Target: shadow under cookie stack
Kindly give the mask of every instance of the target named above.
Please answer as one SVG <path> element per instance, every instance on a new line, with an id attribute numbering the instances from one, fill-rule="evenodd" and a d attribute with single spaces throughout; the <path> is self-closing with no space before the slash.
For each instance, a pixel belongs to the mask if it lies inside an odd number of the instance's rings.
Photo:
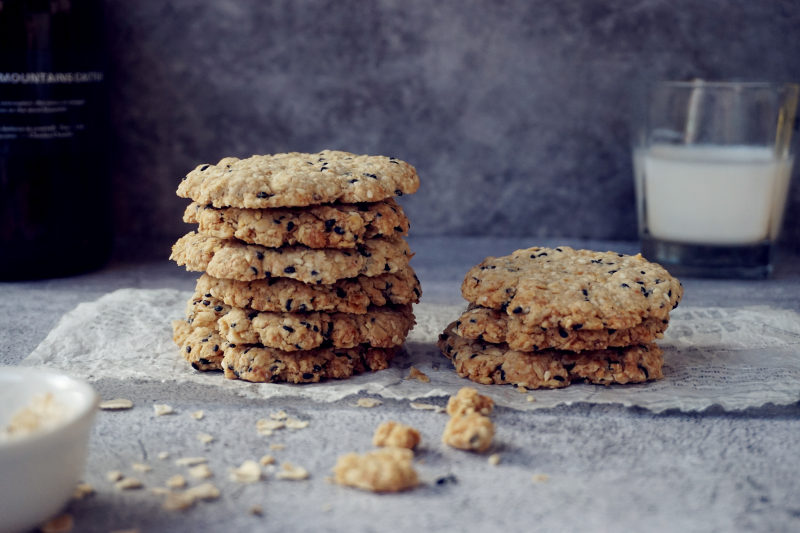
<path id="1" fill-rule="evenodd" d="M 420 182 L 413 166 L 391 157 L 355 155 L 345 152 L 325 151 L 315 154 L 294 153 L 223 159 L 216 165 L 200 165 L 179 184 L 177 195 L 193 200 L 184 213 L 184 222 L 196 224 L 198 229 L 180 238 L 173 247 L 171 259 L 191 271 L 203 272 L 187 305 L 185 320 L 173 322 L 174 339 L 185 359 L 198 371 L 222 370 L 227 378 L 259 382 L 303 383 L 385 369 L 415 323 L 412 306 L 422 296 L 419 282 L 409 262 L 412 255 L 405 239 L 410 224 L 394 197 L 416 192 Z"/>
<path id="2" fill-rule="evenodd" d="M 462 294 L 469 303 L 467 310 L 440 335 L 438 345 L 443 354 L 452 361 L 459 375 L 484 384 L 512 384 L 531 389 L 564 387 L 575 381 L 603 384 L 643 382 L 662 378 L 663 355 L 655 340 L 662 337 L 669 324 L 669 313 L 679 302 L 683 293 L 682 285 L 658 264 L 648 262 L 640 255 L 633 256 L 610 252 L 537 247 L 516 251 L 505 257 L 489 257 L 468 272 L 462 284 Z"/>

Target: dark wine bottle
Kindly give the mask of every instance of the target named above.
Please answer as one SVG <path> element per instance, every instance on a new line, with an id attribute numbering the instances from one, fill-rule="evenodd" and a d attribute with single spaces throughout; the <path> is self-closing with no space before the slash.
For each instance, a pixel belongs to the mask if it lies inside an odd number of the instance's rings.
<path id="1" fill-rule="evenodd" d="M 100 267 L 109 259 L 112 242 L 107 100 L 101 0 L 0 0 L 0 279 L 34 279 L 72 275 Z"/>

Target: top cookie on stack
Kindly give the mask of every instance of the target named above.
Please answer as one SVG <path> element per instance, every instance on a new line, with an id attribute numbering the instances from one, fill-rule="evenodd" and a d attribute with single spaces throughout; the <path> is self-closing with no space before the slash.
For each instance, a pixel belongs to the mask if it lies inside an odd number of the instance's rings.
<path id="1" fill-rule="evenodd" d="M 661 376 L 661 354 L 653 340 L 662 337 L 668 325 L 670 312 L 680 301 L 683 291 L 681 284 L 659 265 L 647 261 L 639 255 L 632 256 L 611 252 L 536 247 L 517 251 L 500 258 L 489 257 L 466 273 L 461 294 L 471 303 L 466 312 L 444 332 L 438 345 L 453 362 L 461 374 L 486 383 L 516 383 L 531 387 L 558 387 L 568 385 L 571 379 L 582 379 L 599 383 L 643 381 Z"/>
<path id="2" fill-rule="evenodd" d="M 175 324 L 175 339 L 189 362 L 198 370 L 223 369 L 227 376 L 256 381 L 312 382 L 327 377 L 342 378 L 363 370 L 384 368 L 415 322 L 410 305 L 419 301 L 420 284 L 408 262 L 412 255 L 403 237 L 408 233 L 409 221 L 393 197 L 416 192 L 420 183 L 414 167 L 393 157 L 359 156 L 345 152 L 325 151 L 315 154 L 296 153 L 256 156 L 247 159 L 225 158 L 216 165 L 199 165 L 181 182 L 177 195 L 193 200 L 184 213 L 184 222 L 198 224 L 198 231 L 187 234 L 174 244 L 171 258 L 189 270 L 204 272 L 187 307 L 186 321 Z"/>

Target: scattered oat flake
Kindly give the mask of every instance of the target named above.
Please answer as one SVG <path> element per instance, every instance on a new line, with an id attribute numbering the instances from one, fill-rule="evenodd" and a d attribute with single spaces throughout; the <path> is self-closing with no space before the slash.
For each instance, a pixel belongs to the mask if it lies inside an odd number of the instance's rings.
<path id="1" fill-rule="evenodd" d="M 196 500 L 204 500 L 204 501 L 216 499 L 220 496 L 220 492 L 215 486 L 210 483 L 204 483 L 186 490 L 186 493 Z"/>
<path id="2" fill-rule="evenodd" d="M 287 447 L 286 446 L 285 444 L 277 443 L 272 443 L 274 444 L 270 444 L 269 449 L 274 450 L 283 450 Z"/>
<path id="3" fill-rule="evenodd" d="M 163 451 L 158 453 L 157 458 L 160 460 L 164 460 L 168 459 L 170 455 L 169 452 Z"/>
<path id="4" fill-rule="evenodd" d="M 199 411 L 195 411 L 190 414 L 191 417 L 197 420 L 200 420 L 204 418 L 204 411 L 202 410 L 197 410 Z"/>
<path id="5" fill-rule="evenodd" d="M 309 478 L 309 472 L 304 468 L 285 461 L 281 466 L 281 471 L 276 474 L 277 479 L 292 480 L 303 480 Z"/>
<path id="6" fill-rule="evenodd" d="M 154 411 L 156 416 L 161 416 L 175 413 L 172 407 L 166 404 L 153 404 Z"/>
<path id="7" fill-rule="evenodd" d="M 496 453 L 492 454 L 488 457 L 488 463 L 493 466 L 499 465 L 501 457 L 500 454 Z"/>
<path id="8" fill-rule="evenodd" d="M 113 399 L 104 401 L 99 404 L 99 408 L 102 410 L 125 410 L 133 408 L 133 403 L 131 400 L 122 398 Z"/>
<path id="9" fill-rule="evenodd" d="M 356 403 L 356 406 L 366 408 L 373 408 L 382 405 L 383 402 L 377 399 L 373 398 L 359 398 Z"/>
<path id="10" fill-rule="evenodd" d="M 207 459 L 202 457 L 186 457 L 184 458 L 180 458 L 175 461 L 176 466 L 193 466 L 207 462 Z"/>
<path id="11" fill-rule="evenodd" d="M 204 444 L 208 444 L 214 441 L 215 439 L 213 436 L 207 433 L 202 433 L 202 432 L 197 434 L 197 437 L 200 442 Z"/>
<path id="12" fill-rule="evenodd" d="M 123 479 L 124 476 L 122 472 L 118 470 L 113 470 L 106 473 L 106 479 L 110 482 L 116 482 L 122 479 Z"/>
<path id="13" fill-rule="evenodd" d="M 275 458 L 271 455 L 265 455 L 260 458 L 259 463 L 263 466 L 265 466 L 270 465 L 275 463 Z"/>
<path id="14" fill-rule="evenodd" d="M 181 474 L 176 474 L 167 479 L 165 484 L 167 488 L 175 489 L 184 488 L 187 484 L 186 480 Z"/>
<path id="15" fill-rule="evenodd" d="M 531 479 L 534 483 L 536 483 L 547 482 L 549 479 L 549 475 L 545 474 L 534 474 Z"/>
<path id="16" fill-rule="evenodd" d="M 200 464 L 189 468 L 189 475 L 196 479 L 206 479 L 212 477 L 212 472 L 207 464 Z"/>
<path id="17" fill-rule="evenodd" d="M 231 470 L 230 479 L 233 481 L 240 483 L 255 483 L 261 480 L 262 472 L 260 465 L 256 462 L 251 460 L 246 460 L 237 468 Z"/>
<path id="18" fill-rule="evenodd" d="M 65 513 L 50 520 L 39 526 L 39 530 L 43 533 L 66 533 L 72 531 L 74 524 L 73 518 L 69 513 Z"/>
<path id="19" fill-rule="evenodd" d="M 528 395 L 526 399 L 527 401 L 531 403 L 536 401 L 536 398 L 532 395 Z"/>
<path id="20" fill-rule="evenodd" d="M 444 408 L 431 404 L 424 403 L 418 402 L 410 402 L 409 406 L 413 409 L 418 410 L 427 410 L 439 412 L 444 412 Z"/>
<path id="21" fill-rule="evenodd" d="M 259 419 L 256 423 L 256 429 L 258 434 L 264 436 L 270 436 L 274 430 L 282 429 L 286 426 L 285 422 L 277 420 L 263 419 Z"/>
<path id="22" fill-rule="evenodd" d="M 262 506 L 258 505 L 254 505 L 249 509 L 249 513 L 256 516 L 262 516 L 263 514 L 263 510 Z"/>
<path id="23" fill-rule="evenodd" d="M 405 378 L 408 380 L 415 379 L 421 382 L 428 383 L 430 382 L 430 378 L 423 372 L 418 369 L 412 365 L 409 370 L 409 375 Z"/>
<path id="24" fill-rule="evenodd" d="M 151 493 L 156 494 L 154 495 L 164 496 L 168 495 L 171 491 L 169 488 L 163 487 L 153 487 L 149 489 Z"/>
<path id="25" fill-rule="evenodd" d="M 142 463 L 133 463 L 131 466 L 133 470 L 144 473 L 152 470 L 152 467 L 146 464 Z"/>
<path id="26" fill-rule="evenodd" d="M 82 500 L 94 494 L 95 490 L 90 484 L 81 482 L 77 484 L 73 491 L 72 498 L 74 500 Z"/>
<path id="27" fill-rule="evenodd" d="M 527 388 L 523 385 L 522 384 L 518 384 L 517 386 L 516 384 L 516 390 L 519 392 L 523 393 L 527 393 L 528 392 Z"/>
<path id="28" fill-rule="evenodd" d="M 286 427 L 290 429 L 302 429 L 308 427 L 310 421 L 304 421 L 297 419 L 292 418 L 288 418 L 285 422 Z"/>
<path id="29" fill-rule="evenodd" d="M 274 420 L 285 420 L 288 416 L 286 412 L 282 410 L 269 415 L 270 418 Z"/>
<path id="30" fill-rule="evenodd" d="M 209 483 L 205 483 L 191 488 L 184 491 L 169 492 L 166 497 L 162 506 L 165 510 L 175 511 L 188 509 L 194 505 L 196 501 L 201 500 L 207 501 L 218 498 L 220 494 L 219 490 L 213 485 Z"/>
<path id="31" fill-rule="evenodd" d="M 114 486 L 118 490 L 129 490 L 142 489 L 143 485 L 141 481 L 135 478 L 131 477 L 127 477 L 120 480 L 116 482 Z"/>

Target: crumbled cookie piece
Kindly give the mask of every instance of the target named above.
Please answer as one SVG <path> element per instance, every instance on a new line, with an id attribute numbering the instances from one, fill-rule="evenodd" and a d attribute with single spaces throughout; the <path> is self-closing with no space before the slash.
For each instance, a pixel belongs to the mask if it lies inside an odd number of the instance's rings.
<path id="1" fill-rule="evenodd" d="M 267 455 L 262 456 L 259 461 L 259 465 L 266 466 L 271 465 L 275 463 L 275 458 L 271 455 L 267 454 Z"/>
<path id="2" fill-rule="evenodd" d="M 496 453 L 492 454 L 488 457 L 488 463 L 493 466 L 497 466 L 500 462 L 501 458 L 500 454 Z"/>
<path id="3" fill-rule="evenodd" d="M 382 405 L 383 403 L 382 401 L 374 398 L 370 398 L 359 398 L 356 403 L 356 406 L 366 408 L 373 408 Z"/>
<path id="4" fill-rule="evenodd" d="M 133 408 L 133 403 L 131 400 L 122 398 L 117 398 L 109 400 L 102 401 L 99 405 L 99 409 L 104 410 L 127 410 Z"/>
<path id="5" fill-rule="evenodd" d="M 408 380 L 415 379 L 421 382 L 426 383 L 430 383 L 430 378 L 423 372 L 418 369 L 412 365 L 409 370 L 409 375 L 405 378 Z"/>
<path id="6" fill-rule="evenodd" d="M 412 449 L 418 445 L 421 439 L 420 434 L 416 429 L 410 426 L 393 421 L 386 421 L 377 428 L 373 436 L 373 445 L 380 447 L 396 447 Z"/>
<path id="7" fill-rule="evenodd" d="M 487 416 L 491 414 L 494 406 L 493 400 L 487 396 L 479 394 L 477 390 L 471 387 L 462 387 L 455 396 L 449 398 L 446 410 L 451 417 L 454 416 L 466 414 L 470 412 L 475 412 Z"/>
<path id="8" fill-rule="evenodd" d="M 281 420 L 269 419 L 259 419 L 256 423 L 256 430 L 259 435 L 264 436 L 271 436 L 275 430 L 281 429 L 286 426 L 285 422 Z"/>
<path id="9" fill-rule="evenodd" d="M 197 434 L 197 438 L 200 442 L 204 444 L 208 444 L 214 441 L 216 439 L 211 435 L 207 433 L 201 432 Z"/>
<path id="10" fill-rule="evenodd" d="M 173 489 L 177 489 L 184 488 L 187 484 L 186 480 L 181 474 L 176 474 L 167 479 L 165 484 L 167 488 Z"/>
<path id="11" fill-rule="evenodd" d="M 485 452 L 491 445 L 494 434 L 494 425 L 488 417 L 474 411 L 470 411 L 465 414 L 458 414 L 450 419 L 445 427 L 442 437 L 442 441 L 448 445 L 460 449 L 479 452 Z"/>
<path id="12" fill-rule="evenodd" d="M 238 467 L 232 470 L 231 471 L 230 479 L 235 482 L 247 484 L 251 483 L 255 483 L 261 480 L 262 476 L 262 471 L 260 465 L 256 462 L 252 460 L 246 460 Z"/>
<path id="13" fill-rule="evenodd" d="M 306 421 L 301 420 L 289 417 L 291 418 L 287 418 L 285 423 L 287 428 L 292 429 L 302 429 L 307 428 L 310 422 L 306 420 Z"/>
<path id="14" fill-rule="evenodd" d="M 204 418 L 204 411 L 202 410 L 198 410 L 193 412 L 189 415 L 196 420 L 200 420 Z"/>
<path id="15" fill-rule="evenodd" d="M 166 404 L 153 404 L 154 411 L 156 416 L 162 416 L 171 414 L 175 413 L 172 407 Z"/>
<path id="16" fill-rule="evenodd" d="M 220 492 L 215 486 L 210 483 L 205 483 L 182 491 L 172 492 L 168 493 L 162 506 L 166 510 L 184 510 L 190 508 L 198 501 L 207 501 L 219 498 Z"/>
<path id="17" fill-rule="evenodd" d="M 412 463 L 413 452 L 405 448 L 391 448 L 387 447 L 361 455 L 350 453 L 340 457 L 333 469 L 335 482 L 341 485 L 351 486 L 364 490 L 376 492 L 395 492 L 410 489 L 418 485 L 418 477 Z"/>
<path id="18" fill-rule="evenodd" d="M 200 464 L 189 468 L 188 472 L 190 476 L 196 479 L 206 479 L 212 477 L 213 474 L 207 464 Z"/>

